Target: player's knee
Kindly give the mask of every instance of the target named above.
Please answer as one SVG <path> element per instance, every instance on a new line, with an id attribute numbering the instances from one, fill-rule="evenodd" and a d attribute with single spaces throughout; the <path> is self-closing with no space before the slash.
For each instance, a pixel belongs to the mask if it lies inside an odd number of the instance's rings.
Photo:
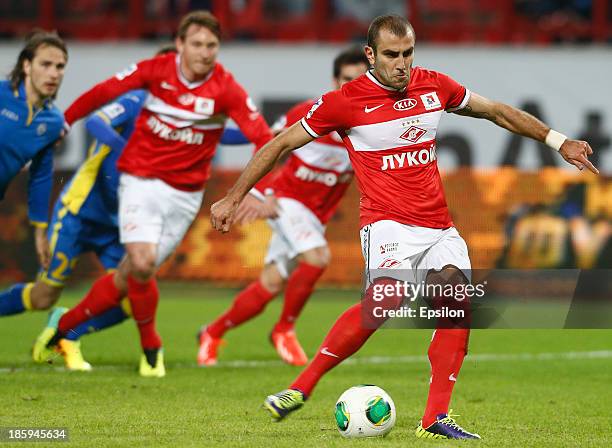
<path id="1" fill-rule="evenodd" d="M 140 258 L 131 261 L 131 268 L 130 273 L 135 277 L 140 280 L 145 281 L 150 279 L 154 275 L 155 271 L 155 259 Z"/>
<path id="2" fill-rule="evenodd" d="M 37 280 L 30 293 L 31 306 L 33 310 L 47 310 L 57 303 L 63 289 L 62 287 L 55 287 Z"/>
<path id="3" fill-rule="evenodd" d="M 457 267 L 453 265 L 447 265 L 442 269 L 438 271 L 431 270 L 426 276 L 426 280 L 427 284 L 444 286 L 447 285 L 454 285 L 467 284 L 468 280 L 462 271 Z"/>
<path id="4" fill-rule="evenodd" d="M 128 248 L 129 270 L 131 275 L 132 275 L 138 279 L 145 281 L 150 279 L 155 274 L 156 266 L 156 254 L 154 249 L 148 245 L 137 245 Z"/>
<path id="5" fill-rule="evenodd" d="M 260 281 L 263 287 L 270 293 L 275 295 L 279 293 L 283 290 L 285 284 L 285 280 L 280 273 L 274 264 L 266 266 L 263 271 L 260 277 Z"/>
<path id="6" fill-rule="evenodd" d="M 457 317 L 441 318 L 437 320 L 437 328 L 444 329 L 449 329 L 458 328 L 462 329 L 469 328 L 470 323 L 471 305 L 470 295 L 467 290 L 467 286 L 469 282 L 467 278 L 461 270 L 455 266 L 449 265 L 438 271 L 430 271 L 426 278 L 428 286 L 428 294 L 426 298 L 435 309 L 444 309 L 457 312 Z"/>
<path id="7" fill-rule="evenodd" d="M 321 247 L 309 250 L 301 254 L 300 259 L 304 262 L 311 265 L 322 268 L 326 268 L 329 264 L 331 260 L 331 252 L 327 246 Z"/>
<path id="8" fill-rule="evenodd" d="M 379 306 L 389 310 L 396 309 L 401 305 L 404 298 L 404 292 L 401 287 L 401 281 L 388 277 L 379 277 L 371 283 L 365 293 L 364 300 L 368 303 L 370 303 L 374 306 Z"/>

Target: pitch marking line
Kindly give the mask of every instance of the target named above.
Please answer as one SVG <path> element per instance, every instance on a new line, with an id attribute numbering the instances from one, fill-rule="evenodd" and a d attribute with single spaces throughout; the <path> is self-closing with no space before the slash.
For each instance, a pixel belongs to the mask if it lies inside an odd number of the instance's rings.
<path id="1" fill-rule="evenodd" d="M 466 357 L 465 363 L 512 361 L 542 361 L 596 359 L 612 359 L 612 350 L 601 350 L 599 351 L 580 351 L 541 353 L 491 354 L 471 354 Z M 412 356 L 376 356 L 356 358 L 350 358 L 344 361 L 341 365 L 403 364 L 422 363 L 428 362 L 428 358 L 423 355 L 414 355 Z M 279 360 L 235 360 L 220 363 L 216 366 L 207 368 L 250 368 L 273 367 L 286 365 Z M 40 367 L 33 366 L 29 367 L 19 367 L 15 368 L 5 367 L 0 367 L 0 374 L 6 374 L 27 371 L 40 371 Z M 133 370 L 133 366 L 121 365 L 101 365 L 93 367 L 97 371 L 110 371 Z M 182 369 L 199 368 L 193 363 L 173 363 L 169 365 L 174 369 Z M 60 371 L 65 371 L 64 367 L 54 366 L 53 370 Z M 61 358 L 56 361 L 61 363 Z"/>

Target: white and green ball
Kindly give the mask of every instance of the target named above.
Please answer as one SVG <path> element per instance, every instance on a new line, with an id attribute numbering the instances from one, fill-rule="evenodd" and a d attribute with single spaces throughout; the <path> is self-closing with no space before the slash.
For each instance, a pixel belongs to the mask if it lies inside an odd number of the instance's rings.
<path id="1" fill-rule="evenodd" d="M 342 436 L 350 438 L 385 436 L 393 427 L 396 420 L 396 414 L 394 402 L 391 398 L 382 388 L 371 385 L 362 385 L 353 387 L 344 392 L 337 401 L 335 409 L 335 418 L 338 429 Z"/>

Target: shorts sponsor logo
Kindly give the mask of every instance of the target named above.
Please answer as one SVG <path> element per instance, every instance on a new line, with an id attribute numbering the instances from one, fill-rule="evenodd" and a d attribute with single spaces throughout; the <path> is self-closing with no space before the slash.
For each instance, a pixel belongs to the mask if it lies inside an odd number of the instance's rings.
<path id="1" fill-rule="evenodd" d="M 390 243 L 380 244 L 380 254 L 384 254 L 397 251 L 399 247 L 399 243 L 398 242 L 394 242 Z"/>
<path id="2" fill-rule="evenodd" d="M 394 103 L 393 108 L 398 111 L 402 111 L 409 110 L 413 108 L 417 105 L 417 100 L 412 98 L 407 98 L 409 99 L 403 99 L 398 101 Z"/>
<path id="3" fill-rule="evenodd" d="M 436 92 L 431 92 L 421 95 L 420 96 L 421 100 L 426 110 L 431 110 L 436 109 L 441 107 L 441 104 Z"/>
<path id="4" fill-rule="evenodd" d="M 401 261 L 391 258 L 389 258 L 385 260 L 377 267 L 380 269 L 387 269 L 399 267 L 401 265 Z"/>
<path id="5" fill-rule="evenodd" d="M 424 135 L 425 135 L 427 131 L 421 128 L 414 126 L 409 127 L 406 131 L 399 137 L 410 142 L 415 143 Z"/>
<path id="6" fill-rule="evenodd" d="M 381 170 L 384 171 L 392 169 L 398 169 L 402 168 L 429 164 L 437 159 L 435 148 L 433 145 L 428 149 L 424 149 L 390 155 L 386 155 L 382 157 L 382 161 Z"/>
<path id="7" fill-rule="evenodd" d="M 134 230 L 139 227 L 138 226 L 138 225 L 134 223 L 125 223 L 122 228 L 124 232 L 129 232 Z"/>
<path id="8" fill-rule="evenodd" d="M 195 131 L 190 128 L 180 129 L 174 129 L 159 120 L 156 117 L 152 116 L 147 120 L 147 124 L 151 130 L 152 133 L 165 140 L 172 141 L 177 141 L 184 142 L 188 144 L 202 144 L 204 139 L 204 133 Z"/>

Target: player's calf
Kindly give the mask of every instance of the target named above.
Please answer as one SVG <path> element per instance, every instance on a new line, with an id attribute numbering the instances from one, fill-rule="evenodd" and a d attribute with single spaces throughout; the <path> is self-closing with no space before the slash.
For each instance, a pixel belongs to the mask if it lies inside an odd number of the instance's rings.
<path id="1" fill-rule="evenodd" d="M 47 310 L 56 304 L 60 297 L 63 290 L 63 286 L 52 286 L 40 280 L 38 280 L 33 286 L 30 292 L 31 310 Z"/>

